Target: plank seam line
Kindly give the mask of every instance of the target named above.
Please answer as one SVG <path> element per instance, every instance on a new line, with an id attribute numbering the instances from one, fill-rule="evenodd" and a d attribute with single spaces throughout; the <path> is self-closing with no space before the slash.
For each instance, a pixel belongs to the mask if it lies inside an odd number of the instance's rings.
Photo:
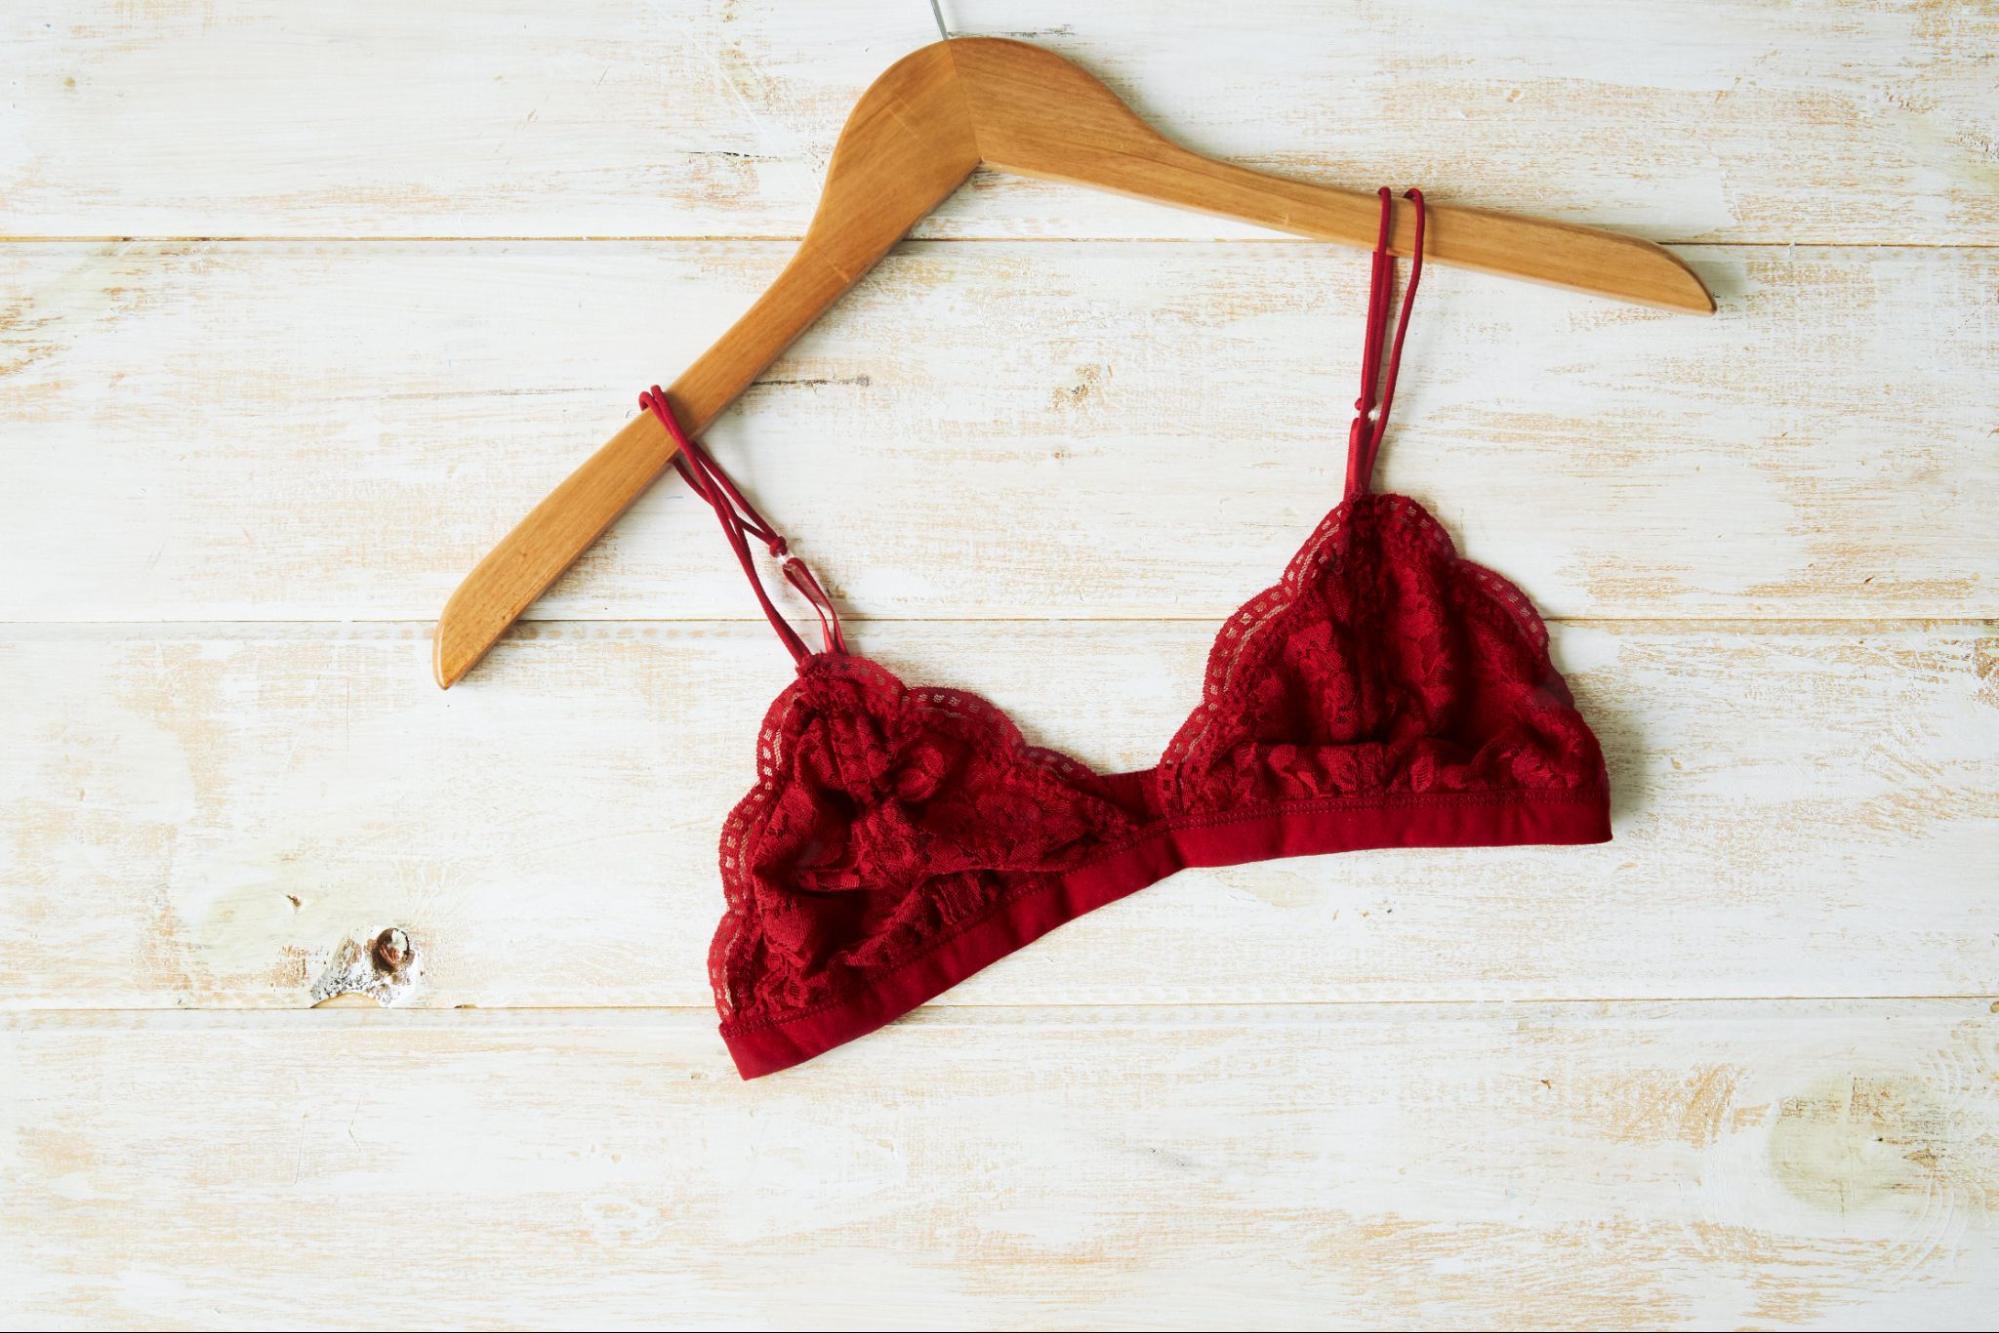
<path id="1" fill-rule="evenodd" d="M 1891 994 L 1729 995 L 1677 995 L 1598 997 L 1438 998 L 1408 997 L 1387 999 L 1118 1001 L 930 1003 L 910 1012 L 933 1014 L 1024 1013 L 1087 1010 L 1124 1011 L 1285 1010 L 1380 1008 L 1570 1007 L 1600 1005 L 1621 1006 L 1868 1003 L 1999 1003 L 1999 986 L 1990 991 Z M 602 1013 L 714 1015 L 713 1004 L 467 1004 L 457 1005 L 352 1006 L 323 1010 L 307 1005 L 38 1006 L 0 1010 L 0 1023 L 53 1015 L 264 1014 L 362 1013 L 437 1016 L 458 1013 Z"/>
<path id="2" fill-rule="evenodd" d="M 0 620 L 0 641 L 61 641 L 67 631 L 79 639 L 95 633 L 110 641 L 142 641 L 150 637 L 196 636 L 205 632 L 223 638 L 254 638 L 259 631 L 324 629 L 314 640 L 350 632 L 406 631 L 410 639 L 428 638 L 436 622 L 429 619 L 265 619 L 235 620 L 206 618 L 185 620 Z M 1961 630 L 1979 634 L 1999 633 L 1999 612 L 1969 611 L 1957 614 L 1939 613 L 1793 617 L 1708 615 L 1672 617 L 1610 615 L 1590 617 L 1543 616 L 1549 626 L 1579 629 L 1625 627 L 1640 631 L 1661 632 L 1711 630 L 1718 633 L 1807 631 L 1852 632 L 1871 627 L 1881 630 Z M 939 617 L 843 617 L 843 624 L 886 627 L 1013 626 L 1058 627 L 1219 625 L 1226 611 L 1211 616 Z M 510 631 L 495 647 L 515 642 L 538 642 L 543 631 L 574 632 L 582 636 L 621 629 L 730 628 L 762 624 L 760 619 L 732 616 L 649 617 L 629 616 L 603 619 L 523 619 L 517 623 L 528 632 Z"/>
<path id="3" fill-rule="evenodd" d="M 419 233 L 351 234 L 329 233 L 218 234 L 0 233 L 0 244 L 419 244 L 758 243 L 799 243 L 801 234 L 657 234 L 635 233 L 568 234 L 480 234 L 464 235 Z M 1338 243 L 1288 236 L 1215 237 L 1183 237 L 1135 235 L 1067 236 L 910 236 L 898 244 L 1151 245 L 1331 246 Z M 1979 251 L 1999 249 L 1999 242 L 1886 240 L 1803 241 L 1783 239 L 1723 239 L 1672 238 L 1653 241 L 1668 248 L 1730 248 L 1856 250 L 1910 249 Z"/>

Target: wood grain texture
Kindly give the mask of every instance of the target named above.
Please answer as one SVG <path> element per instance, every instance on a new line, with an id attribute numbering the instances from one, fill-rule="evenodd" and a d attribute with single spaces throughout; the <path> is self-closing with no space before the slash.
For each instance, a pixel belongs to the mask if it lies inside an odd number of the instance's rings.
<path id="1" fill-rule="evenodd" d="M 1288 175 L 1562 218 L 1677 243 L 1722 300 L 1716 320 L 1682 321 L 1437 268 L 1426 277 L 1383 469 L 1556 616 L 1555 647 L 1611 757 L 1617 840 L 1604 848 L 1363 854 L 1183 876 L 1059 931 L 877 1037 L 748 1087 L 731 1076 L 702 984 L 719 818 L 748 781 L 752 727 L 788 669 L 705 514 L 675 485 L 653 492 L 460 690 L 427 682 L 427 624 L 452 582 L 630 406 L 740 314 L 793 248 L 856 90 L 934 33 L 922 1 L 343 1 L 33 0 L 0 10 L 0 1235 L 0 1325 L 1981 1327 L 1999 1307 L 1999 806 L 1999 158 L 1999 10 L 1988 4 L 1736 0 L 1066 5 L 1054 0 L 946 0 L 955 27 L 1052 45 L 1198 151 Z M 1365 271 L 1355 254 L 1076 189 L 981 173 L 752 390 L 711 439 L 829 581 L 866 649 L 906 674 L 985 690 L 1048 742 L 1109 767 L 1146 764 L 1191 700 L 1208 632 L 1275 573 L 1338 489 Z"/>
<path id="2" fill-rule="evenodd" d="M 777 5 L 721 0 L 583 0 L 554 7 L 509 0 L 345 0 L 283 15 L 244 0 L 151 4 L 40 0 L 7 6 L 0 33 L 9 57 L 9 132 L 0 138 L 0 223 L 7 234 L 204 236 L 321 235 L 799 235 L 840 124 L 862 88 L 896 57 L 936 38 L 925 4 L 843 0 Z M 1990 244 L 1999 232 L 1999 104 L 1992 96 L 1999 15 L 1989 4 L 1739 0 L 1619 6 L 1614 22 L 1592 0 L 1546 0 L 1527 9 L 1462 0 L 1390 5 L 1291 0 L 1240 7 L 1181 0 L 1077 8 L 1060 0 L 959 0 L 950 10 L 957 31 L 1034 40 L 1084 63 L 1163 130 L 1203 153 L 1351 187 L 1422 184 L 1438 199 L 1633 231 L 1657 240 Z M 987 176 L 925 225 L 925 235 L 1238 236 L 1250 229 L 1132 203 L 1089 204 L 1076 189 Z"/>
<path id="3" fill-rule="evenodd" d="M 0 631 L 0 680 L 20 722 L 0 757 L 0 869 L 0 1006 L 301 1006 L 319 998 L 345 944 L 400 926 L 422 954 L 421 984 L 394 999 L 438 1006 L 707 1005 L 706 950 L 721 911 L 715 847 L 722 815 L 752 784 L 755 723 L 792 668 L 767 625 L 543 626 L 504 647 L 487 684 L 440 697 L 428 680 L 422 627 L 49 627 Z M 951 992 L 952 1004 L 1262 1002 L 1570 997 L 1981 994 L 1999 986 L 1999 636 L 1978 625 L 1558 626 L 1556 653 L 1611 763 L 1616 841 L 1603 847 L 1370 853 L 1189 873 L 1081 920 Z M 856 643 L 915 684 L 944 679 L 991 696 L 1041 742 L 1113 771 L 1150 765 L 1196 698 L 1211 627 L 1193 623 L 867 624 Z"/>
<path id="4" fill-rule="evenodd" d="M 590 450 L 661 368 L 686 363 L 744 308 L 785 260 L 786 243 L 12 245 L 0 248 L 0 289 L 9 292 L 0 389 L 13 485 L 0 488 L 0 560 L 37 576 L 0 582 L 0 618 L 17 620 L 430 619 L 466 569 Z M 1224 616 L 1271 579 L 1339 493 L 1364 304 L 1365 263 L 1345 249 L 1298 246 L 995 243 L 905 246 L 800 342 L 709 437 L 716 453 L 808 555 L 850 616 Z M 1497 564 L 1555 617 L 1999 615 L 1999 250 L 1695 250 L 1688 253 L 1723 300 L 1719 316 L 1692 321 L 1439 268 L 1424 281 L 1382 482 L 1431 503 L 1472 557 Z M 554 619 L 755 616 L 754 604 L 707 511 L 677 481 L 655 489 L 531 614 Z"/>
<path id="5" fill-rule="evenodd" d="M 751 1086 L 728 1079 L 705 1019 L 656 1013 L 32 1015 L 0 1022 L 0 1060 L 22 1095 L 1 1103 L 0 1268 L 27 1278 L 0 1289 L 0 1312 L 25 1324 L 187 1323 L 205 1327 L 573 1324 L 749 1328 L 803 1322 L 839 1327 L 1163 1326 L 1973 1327 L 1989 1318 L 1999 1247 L 1999 1021 L 1986 1001 L 1342 1007 L 1320 1009 L 928 1011 L 880 1039 Z"/>

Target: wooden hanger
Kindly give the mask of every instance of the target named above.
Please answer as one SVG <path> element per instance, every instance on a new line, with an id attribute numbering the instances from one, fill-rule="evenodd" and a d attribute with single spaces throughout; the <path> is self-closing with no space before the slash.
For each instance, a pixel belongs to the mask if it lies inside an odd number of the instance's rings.
<path id="1" fill-rule="evenodd" d="M 698 435 L 812 323 L 981 165 L 1093 187 L 1250 222 L 1297 235 L 1373 248 L 1378 220 L 1377 196 L 1277 177 L 1200 156 L 1161 137 L 1092 75 L 1054 52 L 1013 40 L 968 37 L 930 44 L 895 63 L 860 97 L 837 142 L 816 212 L 793 259 L 751 308 L 667 390 L 673 409 L 690 434 Z M 446 689 L 462 677 L 524 611 L 669 465 L 675 448 L 651 413 L 640 413 L 544 499 L 465 579 L 444 607 L 434 637 L 434 673 Z M 1711 314 L 1714 303 L 1700 280 L 1668 251 L 1646 240 L 1555 222 L 1432 203 L 1427 213 L 1426 260 L 1543 282 L 1678 311 Z M 1405 256 L 1414 237 L 1411 210 L 1398 210 L 1393 249 Z"/>

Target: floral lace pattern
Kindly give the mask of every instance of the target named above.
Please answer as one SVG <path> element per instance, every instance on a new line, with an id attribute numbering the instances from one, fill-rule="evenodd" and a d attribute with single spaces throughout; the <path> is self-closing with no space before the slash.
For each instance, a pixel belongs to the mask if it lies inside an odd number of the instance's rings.
<path id="1" fill-rule="evenodd" d="M 1150 775 L 1106 777 L 1055 751 L 1030 746 L 1000 709 L 966 691 L 906 687 L 882 666 L 843 652 L 812 654 L 767 715 L 758 744 L 758 783 L 727 820 L 720 850 L 727 906 L 709 962 L 724 1029 L 778 1021 L 848 995 L 1000 907 L 1175 817 L 1202 817 L 1307 799 L 1434 793 L 1574 790 L 1604 785 L 1602 754 L 1548 658 L 1546 630 L 1524 597 L 1502 577 L 1460 558 L 1444 530 L 1411 499 L 1362 493 L 1333 510 L 1296 555 L 1279 583 L 1244 605 L 1216 635 L 1201 702 Z"/>
<path id="2" fill-rule="evenodd" d="M 1603 785 L 1602 754 L 1547 653 L 1547 630 L 1524 596 L 1500 575 L 1460 558 L 1448 535 L 1421 506 L 1401 495 L 1360 494 L 1333 510 L 1293 559 L 1281 582 L 1253 599 L 1225 623 L 1210 654 L 1202 703 L 1170 744 L 1157 772 L 1165 809 L 1203 812 L 1303 798 L 1388 792 L 1571 788 Z"/>
<path id="3" fill-rule="evenodd" d="M 724 1019 L 808 1008 L 899 962 L 1011 896 L 1076 865 L 1137 829 L 1138 817 L 1107 797 L 1107 785 L 1083 765 L 1054 751 L 1030 746 L 1005 714 L 978 696 L 959 690 L 904 687 L 889 671 L 857 655 L 817 654 L 766 717 L 758 752 L 760 781 L 725 824 L 721 860 L 728 909 L 711 951 L 711 975 Z"/>

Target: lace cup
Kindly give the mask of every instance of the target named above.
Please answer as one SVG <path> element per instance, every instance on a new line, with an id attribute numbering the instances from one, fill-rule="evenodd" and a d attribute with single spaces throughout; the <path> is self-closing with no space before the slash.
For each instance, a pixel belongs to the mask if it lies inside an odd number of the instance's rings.
<path id="1" fill-rule="evenodd" d="M 1295 556 L 1282 581 L 1245 605 L 1223 626 L 1210 655 L 1202 704 L 1175 738 L 1159 767 L 1159 792 L 1167 811 L 1204 813 L 1313 797 L 1429 792 L 1575 788 L 1603 783 L 1602 753 L 1548 656 L 1546 629 L 1526 598 L 1503 577 L 1459 557 L 1447 534 L 1419 504 L 1398 495 L 1362 495 L 1336 508 Z"/>
<path id="2" fill-rule="evenodd" d="M 862 657 L 831 654 L 812 657 L 770 711 L 759 744 L 759 784 L 732 815 L 724 831 L 722 862 L 727 908 L 711 954 L 711 975 L 724 1021 L 797 1012 L 840 997 L 870 973 L 888 968 L 980 917 L 997 902 L 1067 869 L 1134 832 L 1136 818 L 1103 794 L 1102 780 L 1065 755 L 1027 745 L 1016 727 L 990 703 L 960 690 L 906 688 L 887 671 Z"/>

